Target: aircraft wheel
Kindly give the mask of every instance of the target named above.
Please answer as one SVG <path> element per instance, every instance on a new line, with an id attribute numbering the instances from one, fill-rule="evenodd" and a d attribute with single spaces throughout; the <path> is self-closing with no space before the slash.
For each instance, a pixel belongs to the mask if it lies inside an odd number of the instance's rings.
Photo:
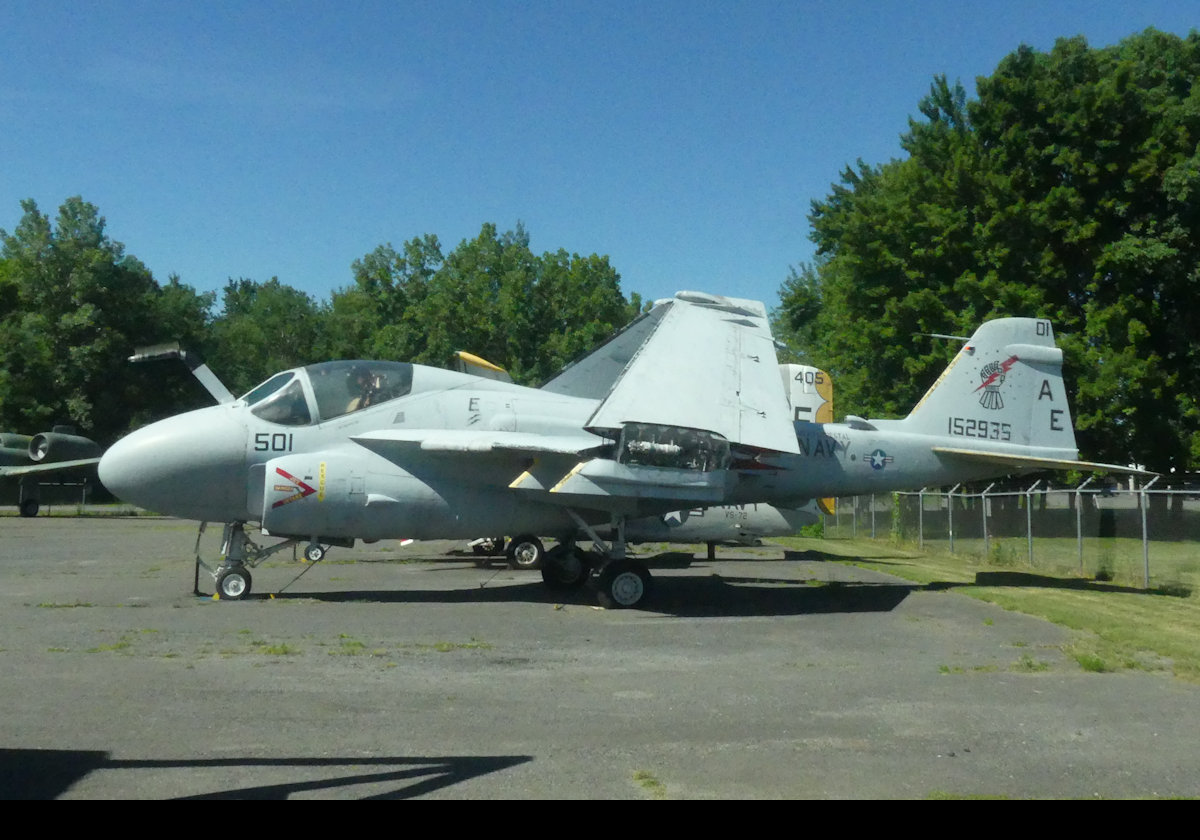
<path id="1" fill-rule="evenodd" d="M 597 599 L 601 606 L 607 609 L 620 609 L 636 607 L 650 593 L 652 578 L 649 571 L 641 562 L 626 559 L 610 561 L 599 574 L 597 590 Z"/>
<path id="2" fill-rule="evenodd" d="M 586 554 L 575 546 L 558 545 L 546 552 L 541 570 L 543 581 L 549 589 L 563 591 L 579 588 L 588 578 L 591 570 Z"/>
<path id="3" fill-rule="evenodd" d="M 509 568 L 514 569 L 538 569 L 542 568 L 545 555 L 545 551 L 542 543 L 536 536 L 524 535 L 514 538 L 510 543 L 506 552 Z"/>
<path id="4" fill-rule="evenodd" d="M 20 517 L 36 517 L 40 509 L 39 499 L 30 498 L 22 501 L 19 506 Z"/>
<path id="5" fill-rule="evenodd" d="M 216 580 L 216 589 L 220 599 L 225 600 L 239 600 L 247 596 L 251 589 L 252 580 L 249 571 L 244 568 L 231 568 L 220 573 Z"/>
<path id="6" fill-rule="evenodd" d="M 326 554 L 326 550 L 320 545 L 316 543 L 311 543 L 304 549 L 304 556 L 307 561 L 311 563 L 316 563 L 322 560 Z"/>

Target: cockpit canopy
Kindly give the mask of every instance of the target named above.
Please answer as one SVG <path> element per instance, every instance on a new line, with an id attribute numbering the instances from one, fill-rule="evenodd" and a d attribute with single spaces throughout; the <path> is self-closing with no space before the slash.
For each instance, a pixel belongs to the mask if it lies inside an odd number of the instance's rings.
<path id="1" fill-rule="evenodd" d="M 255 415 L 264 421 L 292 426 L 320 423 L 407 395 L 412 389 L 413 366 L 407 363 L 356 360 L 325 362 L 278 374 L 255 388 L 241 398 Z"/>

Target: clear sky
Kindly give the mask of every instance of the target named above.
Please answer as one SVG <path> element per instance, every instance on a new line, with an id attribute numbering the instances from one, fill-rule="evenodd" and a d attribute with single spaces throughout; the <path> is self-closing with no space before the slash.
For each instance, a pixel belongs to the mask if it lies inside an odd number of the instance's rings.
<path id="1" fill-rule="evenodd" d="M 1022 43 L 1047 51 L 1058 37 L 1084 35 L 1092 46 L 1108 45 L 1150 26 L 1181 35 L 1200 25 L 1200 2 L 858 0 L 770 2 L 599 2 L 322 2 L 0 1 L 0 229 L 14 230 L 27 197 L 52 217 L 63 200 L 76 194 L 98 206 L 114 237 L 164 282 L 172 273 L 199 290 L 219 290 L 229 278 L 279 279 L 322 300 L 352 282 L 351 263 L 381 244 L 436 233 L 447 252 L 491 221 L 502 231 L 524 222 L 534 250 L 606 254 L 622 276 L 622 288 L 651 299 L 686 288 L 774 302 L 790 267 L 813 258 L 806 214 L 856 158 L 877 164 L 902 154 L 897 141 L 937 73 L 968 87 Z"/>

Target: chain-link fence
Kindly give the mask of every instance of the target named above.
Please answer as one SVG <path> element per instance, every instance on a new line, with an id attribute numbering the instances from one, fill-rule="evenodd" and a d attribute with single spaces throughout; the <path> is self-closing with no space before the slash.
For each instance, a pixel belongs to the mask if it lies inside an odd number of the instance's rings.
<path id="1" fill-rule="evenodd" d="M 873 538 L 935 551 L 949 552 L 997 566 L 1025 565 L 1056 574 L 1068 573 L 1101 580 L 1114 580 L 1146 587 L 1189 586 L 1200 582 L 1200 484 L 1164 486 L 1158 480 L 1118 482 L 1091 478 L 1076 487 L 1054 486 L 1041 479 L 1022 486 L 1009 482 L 837 499 L 836 513 L 824 519 L 826 538 Z"/>

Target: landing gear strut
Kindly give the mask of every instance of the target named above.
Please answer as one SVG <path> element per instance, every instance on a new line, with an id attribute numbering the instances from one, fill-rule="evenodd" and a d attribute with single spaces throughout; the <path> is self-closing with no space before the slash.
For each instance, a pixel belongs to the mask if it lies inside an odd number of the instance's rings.
<path id="1" fill-rule="evenodd" d="M 26 476 L 19 484 L 19 497 L 18 508 L 21 517 L 36 517 L 40 509 L 40 502 L 37 482 Z"/>
<path id="2" fill-rule="evenodd" d="M 589 524 L 569 507 L 567 511 L 593 542 L 593 551 L 585 554 L 568 540 L 546 553 L 543 569 L 543 579 L 549 587 L 561 589 L 577 587 L 580 583 L 587 582 L 595 589 L 598 603 L 606 609 L 634 608 L 643 602 L 652 590 L 652 576 L 644 563 L 626 557 L 625 516 L 614 517 L 613 530 L 615 537 L 610 544 L 606 544 Z"/>
<path id="3" fill-rule="evenodd" d="M 262 547 L 253 542 L 246 533 L 244 522 L 239 521 L 225 524 L 224 528 L 221 555 L 221 564 L 215 569 L 208 566 L 201 558 L 199 545 L 208 523 L 201 523 L 197 537 L 195 550 L 196 570 L 195 593 L 199 595 L 199 571 L 202 566 L 213 577 L 217 598 L 221 600 L 242 600 L 251 593 L 252 577 L 249 570 L 277 552 L 298 545 L 301 541 L 293 537 L 268 547 Z M 310 540 L 304 551 L 305 557 L 311 563 L 317 562 L 325 556 L 326 550 L 315 538 Z"/>

